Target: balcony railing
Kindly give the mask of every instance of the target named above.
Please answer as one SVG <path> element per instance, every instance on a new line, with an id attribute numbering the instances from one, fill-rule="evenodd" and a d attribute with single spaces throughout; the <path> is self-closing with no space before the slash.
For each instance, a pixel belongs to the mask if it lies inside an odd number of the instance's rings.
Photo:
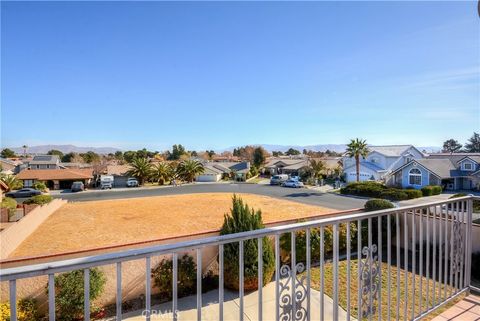
<path id="1" fill-rule="evenodd" d="M 9 296 L 11 320 L 17 321 L 17 280 L 48 275 L 48 315 L 50 321 L 56 319 L 54 274 L 75 270 L 84 270 L 84 320 L 90 320 L 90 268 L 116 264 L 116 320 L 122 320 L 122 263 L 134 260 L 144 260 L 145 274 L 145 320 L 151 320 L 151 279 L 152 257 L 170 254 L 173 259 L 171 308 L 173 321 L 178 319 L 178 269 L 177 258 L 181 252 L 196 251 L 197 268 L 196 299 L 197 320 L 202 320 L 202 250 L 208 247 L 217 249 L 218 271 L 218 320 L 225 319 L 224 250 L 228 244 L 238 244 L 238 283 L 239 320 L 244 320 L 245 298 L 244 279 L 244 245 L 252 240 L 257 243 L 258 285 L 258 319 L 293 320 L 326 319 L 325 300 L 327 293 L 331 298 L 333 312 L 327 319 L 366 320 L 418 320 L 460 295 L 470 290 L 472 239 L 472 202 L 475 197 L 467 196 L 449 200 L 393 209 L 346 215 L 234 234 L 211 237 L 189 241 L 41 264 L 2 269 L 0 273 L 0 281 L 9 283 Z M 267 238 L 273 245 L 275 256 L 275 271 L 272 283 L 274 287 L 275 311 L 264 311 L 263 256 L 263 238 Z M 299 236 L 305 239 L 305 253 L 297 254 Z M 282 249 L 281 245 L 284 235 L 289 236 L 289 250 Z M 314 280 L 311 273 L 318 270 L 319 279 Z M 319 294 L 318 300 L 313 304 L 312 297 Z M 327 241 L 331 250 L 326 250 Z M 312 254 L 312 248 L 319 250 Z M 319 238 L 311 238 L 314 233 Z M 331 273 L 326 274 L 327 267 Z"/>

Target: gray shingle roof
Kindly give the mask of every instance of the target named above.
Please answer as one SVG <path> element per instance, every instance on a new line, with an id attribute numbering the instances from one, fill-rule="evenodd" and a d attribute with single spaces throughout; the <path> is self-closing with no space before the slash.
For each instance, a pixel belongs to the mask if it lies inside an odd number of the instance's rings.
<path id="1" fill-rule="evenodd" d="M 389 157 L 398 157 L 402 155 L 406 150 L 414 146 L 410 145 L 384 145 L 382 146 L 368 146 L 369 151 L 371 152 L 375 152 L 374 151 Z"/>
<path id="2" fill-rule="evenodd" d="M 455 163 L 459 162 L 461 160 L 466 157 L 468 157 L 475 161 L 475 162 L 480 163 L 480 153 L 458 153 L 450 154 L 444 153 L 440 153 L 438 154 L 431 154 L 426 157 L 429 159 L 448 159 Z"/>
<path id="3" fill-rule="evenodd" d="M 32 160 L 28 163 L 31 164 L 35 165 L 38 164 L 58 164 L 60 160 L 58 155 L 37 155 L 39 156 L 34 156 Z"/>
<path id="4" fill-rule="evenodd" d="M 457 171 L 456 170 L 456 166 L 451 160 L 447 159 L 418 159 L 414 161 L 416 162 L 423 166 L 435 174 L 442 178 L 445 178 L 452 177 L 453 172 Z"/>

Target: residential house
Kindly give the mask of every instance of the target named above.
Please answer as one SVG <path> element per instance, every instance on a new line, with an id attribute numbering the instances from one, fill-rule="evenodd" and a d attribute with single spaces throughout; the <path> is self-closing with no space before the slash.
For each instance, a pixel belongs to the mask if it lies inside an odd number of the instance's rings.
<path id="1" fill-rule="evenodd" d="M 377 181 L 381 180 L 386 181 L 389 179 L 391 172 L 414 159 L 421 159 L 425 157 L 424 154 L 412 145 L 387 145 L 383 146 L 368 146 L 369 152 L 366 158 L 360 158 L 360 181 L 365 181 L 372 180 Z M 344 156 L 342 160 L 343 166 L 344 176 L 347 182 L 355 182 L 357 177 L 356 168 L 356 160 L 352 157 Z"/>
<path id="2" fill-rule="evenodd" d="M 69 189 L 74 181 L 82 181 L 87 186 L 91 185 L 93 178 L 93 168 L 81 169 L 67 169 L 59 168 L 57 169 L 23 169 L 17 176 L 18 179 L 23 181 L 23 187 L 32 187 L 35 182 L 44 182 L 49 189 Z"/>
<path id="3" fill-rule="evenodd" d="M 480 189 L 480 153 L 459 153 L 457 154 L 435 154 L 429 155 L 424 159 L 413 160 L 397 169 L 392 174 L 392 179 L 389 184 L 396 186 L 419 188 L 429 185 L 441 185 L 444 190 L 465 190 Z"/>
<path id="4" fill-rule="evenodd" d="M 9 175 L 18 173 L 20 170 L 20 166 L 23 162 L 19 160 L 15 160 L 4 158 L 0 158 L 0 172 L 4 173 L 5 174 L 9 174 Z"/>
<path id="5" fill-rule="evenodd" d="M 113 187 L 126 187 L 126 184 L 129 177 L 127 173 L 130 169 L 130 165 L 121 165 L 118 164 L 114 165 L 108 165 L 106 166 L 106 170 L 102 173 L 106 175 L 110 175 L 114 177 Z"/>
<path id="6" fill-rule="evenodd" d="M 276 157 L 271 157 L 268 161 L 264 167 L 267 173 L 271 175 L 282 174 L 286 174 L 296 176 L 300 176 L 301 172 L 307 170 L 309 167 L 309 161 L 307 157 L 298 158 Z"/>
<path id="7" fill-rule="evenodd" d="M 61 168 L 60 163 L 60 159 L 58 155 L 36 155 L 38 156 L 34 156 L 32 160 L 30 160 L 27 164 L 27 168 L 30 169 L 57 169 Z"/>
<path id="8" fill-rule="evenodd" d="M 243 161 L 245 162 L 205 162 L 204 165 L 205 171 L 201 174 L 196 177 L 196 182 L 215 182 L 220 180 L 225 177 L 230 177 L 230 175 L 234 175 L 234 181 L 246 181 L 248 172 L 250 171 L 250 162 Z"/>

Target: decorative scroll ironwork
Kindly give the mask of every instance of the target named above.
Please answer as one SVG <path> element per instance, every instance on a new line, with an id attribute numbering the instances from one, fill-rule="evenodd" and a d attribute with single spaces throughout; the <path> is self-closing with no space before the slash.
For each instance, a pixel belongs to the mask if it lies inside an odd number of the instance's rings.
<path id="1" fill-rule="evenodd" d="M 361 261 L 361 270 L 362 298 L 362 309 L 361 314 L 362 318 L 368 317 L 370 315 L 374 315 L 376 312 L 376 307 L 375 303 L 378 297 L 378 290 L 380 285 L 379 270 L 379 263 L 377 253 L 377 245 L 373 244 L 371 247 L 365 246 L 362 250 L 362 256 L 364 257 Z"/>
<path id="2" fill-rule="evenodd" d="M 453 225 L 453 245 L 451 250 L 453 255 L 452 266 L 452 273 L 458 273 L 461 269 L 461 260 L 463 256 L 464 246 L 464 230 L 462 227 L 462 223 L 457 220 L 454 220 Z"/>
<path id="3" fill-rule="evenodd" d="M 304 283 L 307 276 L 298 277 L 305 269 L 304 263 L 298 263 L 295 267 L 296 272 L 294 285 L 295 289 L 294 297 L 292 299 L 292 273 L 290 265 L 282 265 L 280 269 L 279 291 L 280 293 L 280 320 L 285 321 L 294 321 L 306 320 L 307 313 L 306 306 L 302 303 L 305 301 L 307 294 L 307 289 Z M 295 305 L 291 304 L 295 301 Z"/>

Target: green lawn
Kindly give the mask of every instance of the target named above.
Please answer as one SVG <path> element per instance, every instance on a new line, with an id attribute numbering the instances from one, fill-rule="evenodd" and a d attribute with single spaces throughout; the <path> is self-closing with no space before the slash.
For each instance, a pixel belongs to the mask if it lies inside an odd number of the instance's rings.
<path id="1" fill-rule="evenodd" d="M 346 261 L 339 262 L 339 303 L 343 309 L 347 309 L 347 287 L 350 287 L 350 293 L 351 311 L 352 317 L 357 317 L 358 299 L 358 284 L 357 286 L 358 264 L 356 259 L 351 261 L 351 282 L 348 286 L 347 273 L 347 266 Z M 407 315 L 410 319 L 412 310 L 412 280 L 415 275 L 415 286 L 416 290 L 415 299 L 415 312 L 419 314 L 420 308 L 420 297 L 419 293 L 420 285 L 420 276 L 412 273 L 408 271 L 408 313 Z M 382 316 L 381 320 L 388 320 L 388 297 L 387 293 L 388 285 L 388 265 L 385 263 L 382 264 Z M 392 320 L 396 319 L 397 290 L 397 267 L 391 266 L 391 306 L 390 317 Z M 325 293 L 332 298 L 333 292 L 333 271 L 331 263 L 325 264 L 325 283 Z M 400 269 L 400 320 L 405 320 L 404 315 L 405 270 Z M 312 288 L 320 290 L 320 270 L 318 266 L 311 269 L 311 280 Z M 423 300 L 422 307 L 425 311 L 427 294 L 426 289 L 427 280 L 423 277 L 422 286 L 422 296 Z M 461 299 L 459 299 L 441 308 L 424 320 L 429 320 Z M 443 284 L 440 288 L 438 282 L 436 286 L 437 300 L 441 289 L 443 295 Z M 430 280 L 430 303 L 433 297 L 433 281 Z M 376 313 L 372 318 L 378 320 L 378 308 Z M 377 308 L 378 304 L 375 300 L 374 304 Z M 448 293 L 449 287 L 446 288 Z"/>

